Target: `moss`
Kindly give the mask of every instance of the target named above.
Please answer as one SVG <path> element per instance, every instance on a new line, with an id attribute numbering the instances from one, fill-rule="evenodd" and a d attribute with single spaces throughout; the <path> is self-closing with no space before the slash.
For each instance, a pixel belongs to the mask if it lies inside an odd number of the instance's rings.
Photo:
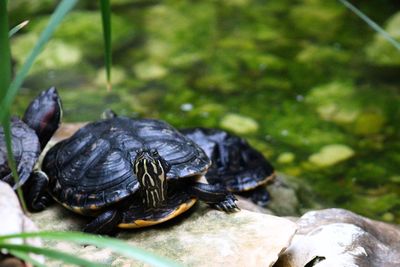
<path id="1" fill-rule="evenodd" d="M 370 61 L 375 64 L 380 65 L 400 65 L 400 54 L 398 50 L 391 44 L 380 34 L 376 33 L 374 38 L 372 42 L 366 47 L 366 53 Z M 399 30 L 400 24 L 400 12 L 397 12 L 391 17 L 387 20 L 385 30 L 390 36 L 400 42 L 400 34 Z"/>
<path id="2" fill-rule="evenodd" d="M 380 133 L 385 125 L 386 119 L 382 111 L 381 111 L 377 109 L 373 110 L 368 110 L 364 111 L 360 114 L 359 115 L 355 121 L 353 129 L 354 133 L 361 135 L 368 135 Z"/>
<path id="3" fill-rule="evenodd" d="M 222 118 L 220 124 L 221 127 L 225 129 L 229 130 L 237 134 L 246 134 L 253 133 L 257 132 L 259 128 L 258 124 L 254 119 L 237 114 L 228 114 Z"/>
<path id="4" fill-rule="evenodd" d="M 308 0 L 310 1 L 305 1 L 292 7 L 290 11 L 290 16 L 291 22 L 294 26 L 298 34 L 300 33 L 318 40 L 332 40 L 341 26 L 341 19 L 345 11 L 344 7 L 335 3 L 319 0 Z M 331 22 L 335 20 L 335 24 Z"/>
<path id="5" fill-rule="evenodd" d="M 354 100 L 356 93 L 353 85 L 349 82 L 344 82 L 336 81 L 331 83 L 315 87 L 311 90 L 306 97 L 306 101 L 315 107 L 316 111 L 322 119 L 340 124 L 348 124 L 354 122 L 359 112 L 359 106 L 361 105 Z"/>
<path id="6" fill-rule="evenodd" d="M 81 62 L 82 58 L 82 53 L 79 48 L 73 45 L 68 44 L 58 40 L 51 40 L 44 51 L 39 55 L 33 68 L 32 72 L 37 72 L 45 70 L 49 70 L 59 68 L 59 69 L 71 67 Z M 33 44 L 38 41 L 38 35 L 31 33 L 17 37 L 13 40 L 12 44 L 13 48 L 14 58 L 17 62 L 19 66 L 24 62 L 28 56 L 29 51 L 33 48 Z"/>
<path id="7" fill-rule="evenodd" d="M 400 206 L 400 202 L 397 194 L 388 194 L 386 195 L 377 197 L 365 196 L 356 196 L 351 203 L 346 205 L 350 210 L 353 210 L 363 215 L 367 216 L 372 217 L 376 214 L 384 214 L 393 210 Z"/>
<path id="8" fill-rule="evenodd" d="M 103 41 L 101 19 L 99 12 L 95 11 L 74 11 L 67 16 L 63 22 L 62 26 L 57 29 L 54 34 L 53 40 L 57 40 L 79 48 L 87 57 L 91 58 L 102 57 L 104 52 L 102 45 Z M 134 36 L 135 32 L 134 24 L 128 23 L 120 16 L 113 15 L 111 20 L 112 22 L 112 44 L 113 50 L 115 50 L 122 46 Z M 37 34 L 43 30 L 48 21 L 48 16 L 34 22 L 33 32 Z"/>
<path id="9" fill-rule="evenodd" d="M 354 155 L 354 150 L 347 146 L 342 144 L 331 144 L 325 146 L 320 149 L 320 151 L 314 154 L 310 155 L 309 160 L 311 163 L 319 167 L 326 167 L 334 165 L 342 161 L 346 160 L 350 158 Z"/>

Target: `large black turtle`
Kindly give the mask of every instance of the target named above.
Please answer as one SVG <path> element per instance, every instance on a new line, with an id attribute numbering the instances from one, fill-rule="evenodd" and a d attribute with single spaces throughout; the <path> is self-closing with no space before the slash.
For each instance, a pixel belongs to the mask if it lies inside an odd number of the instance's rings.
<path id="1" fill-rule="evenodd" d="M 201 147 L 212 161 L 212 164 L 206 174 L 206 179 L 210 184 L 221 185 L 232 192 L 240 194 L 250 198 L 255 203 L 261 206 L 265 206 L 270 198 L 269 194 L 264 185 L 275 178 L 275 174 L 274 169 L 261 153 L 255 149 L 244 139 L 235 135 L 219 129 L 205 128 L 189 128 L 180 130 L 185 135 Z"/>
<path id="2" fill-rule="evenodd" d="M 19 178 L 18 184 L 14 184 L 14 180 L 8 163 L 6 145 L 4 135 L 4 129 L 0 126 L 0 180 L 5 182 L 16 188 L 22 185 L 26 198 L 28 207 L 32 210 L 39 210 L 43 209 L 49 199 L 44 193 L 39 190 L 45 178 L 39 170 L 33 170 L 39 156 L 41 152 L 59 126 L 62 113 L 61 102 L 56 89 L 53 87 L 40 93 L 30 104 L 26 110 L 22 120 L 17 117 L 12 117 L 11 125 L 12 145 L 13 153 L 16 161 Z"/>
<path id="3" fill-rule="evenodd" d="M 125 228 L 135 228 L 157 224 L 170 219 L 187 210 L 199 199 L 218 209 L 228 212 L 237 210 L 234 196 L 226 190 L 220 187 L 197 182 L 199 178 L 205 174 L 210 164 L 210 160 L 201 148 L 168 124 L 160 120 L 144 119 L 135 119 L 119 116 L 87 124 L 71 137 L 57 144 L 48 151 L 43 162 L 43 170 L 49 175 L 49 192 L 53 198 L 67 208 L 78 213 L 96 217 L 93 221 L 86 226 L 85 231 L 89 232 L 105 234 L 111 233 L 116 227 Z"/>

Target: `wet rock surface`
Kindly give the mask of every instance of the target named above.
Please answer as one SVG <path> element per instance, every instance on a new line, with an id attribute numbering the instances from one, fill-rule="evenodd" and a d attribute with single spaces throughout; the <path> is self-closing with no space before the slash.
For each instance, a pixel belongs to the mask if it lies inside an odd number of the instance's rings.
<path id="1" fill-rule="evenodd" d="M 38 228 L 36 226 L 23 212 L 20 205 L 17 197 L 14 191 L 7 183 L 0 181 L 0 235 L 16 234 L 16 233 L 37 231 Z M 29 245 L 41 246 L 41 240 L 36 238 L 28 238 L 27 241 Z M 14 262 L 12 259 L 8 258 L 3 260 L 2 257 L 3 253 L 0 253 L 0 266 Z M 21 239 L 12 239 L 7 242 L 15 244 L 22 244 L 23 240 Z M 40 262 L 44 262 L 43 258 L 39 256 L 32 256 Z"/>
<path id="2" fill-rule="evenodd" d="M 220 266 L 224 264 L 231 266 L 272 266 L 280 254 L 289 244 L 296 230 L 296 224 L 284 218 L 244 210 L 231 214 L 209 209 L 205 204 L 198 204 L 190 211 L 168 222 L 158 226 L 145 229 L 122 231 L 117 235 L 119 239 L 158 255 L 167 257 L 185 266 Z M 55 230 L 59 231 L 72 230 L 80 230 L 88 220 L 66 210 L 57 204 L 45 211 L 31 216 L 42 230 Z M 46 242 L 45 246 L 56 248 L 65 252 L 77 254 L 88 259 L 97 261 L 112 266 L 138 266 L 139 263 L 119 256 L 106 249 L 98 249 L 92 246 L 85 247 L 61 242 Z M 49 262 L 48 266 L 60 266 L 60 262 Z"/>
<path id="3" fill-rule="evenodd" d="M 359 267 L 400 266 L 400 228 L 396 226 L 377 221 L 371 220 L 346 210 L 340 209 L 325 209 L 327 210 L 313 211 L 304 214 L 297 222 L 298 230 L 290 246 L 281 257 L 275 266 L 277 267 L 324 266 L 342 266 L 346 267 L 359 266 Z"/>

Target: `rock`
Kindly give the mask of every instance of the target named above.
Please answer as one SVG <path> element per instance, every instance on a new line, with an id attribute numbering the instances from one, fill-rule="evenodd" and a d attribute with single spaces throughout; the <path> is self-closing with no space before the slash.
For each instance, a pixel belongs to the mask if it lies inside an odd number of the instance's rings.
<path id="1" fill-rule="evenodd" d="M 7 183 L 0 181 L 0 223 L 0 236 L 4 235 L 13 234 L 24 232 L 30 232 L 37 231 L 37 227 L 35 225 L 23 212 L 19 203 L 17 196 L 14 191 Z M 42 245 L 41 240 L 37 238 L 30 238 L 26 239 L 29 245 L 40 246 Z M 24 240 L 17 238 L 19 239 L 12 239 L 7 242 L 17 244 L 22 244 Z M 36 255 L 31 255 L 32 257 L 40 262 L 44 263 L 44 257 Z M 0 262 L 1 267 L 2 266 L 2 262 Z"/>
<path id="2" fill-rule="evenodd" d="M 328 209 L 324 210 L 307 212 L 297 222 L 299 229 L 294 238 L 290 246 L 279 259 L 274 267 L 323 266 L 337 266 L 350 267 L 354 266 L 363 267 L 381 267 L 379 266 L 391 267 L 400 266 L 400 228 L 396 226 L 368 219 L 343 209 Z"/>
<path id="3" fill-rule="evenodd" d="M 294 216 L 299 215 L 300 205 L 296 192 L 298 188 L 298 186 L 294 184 L 289 182 L 289 177 L 286 176 L 280 173 L 278 173 L 277 177 L 273 183 L 267 186 L 267 189 L 271 196 L 271 199 L 267 207 L 270 210 L 275 214 L 279 216 Z"/>
<path id="4" fill-rule="evenodd" d="M 238 207 L 242 210 L 245 210 L 253 212 L 262 213 L 266 214 L 275 215 L 270 209 L 266 208 L 264 208 L 256 204 L 249 199 L 241 196 L 237 196 L 236 194 L 236 198 L 239 200 L 236 203 Z"/>
<path id="5" fill-rule="evenodd" d="M 337 163 L 348 159 L 354 155 L 354 151 L 349 147 L 345 145 L 341 144 L 330 144 L 332 145 L 327 145 L 321 148 L 319 152 L 311 155 L 308 160 L 313 164 L 319 167 L 324 167 L 331 166 L 337 164 Z"/>
<path id="6" fill-rule="evenodd" d="M 236 114 L 231 113 L 224 116 L 220 122 L 220 126 L 225 129 L 229 130 L 237 134 L 245 134 L 254 133 L 258 131 L 259 126 L 257 122 L 253 119 L 242 115 Z"/>
<path id="7" fill-rule="evenodd" d="M 184 266 L 220 266 L 224 264 L 231 266 L 271 266 L 278 259 L 278 255 L 288 246 L 296 230 L 296 224 L 284 218 L 243 210 L 232 214 L 228 214 L 210 209 L 205 204 L 195 205 L 192 210 L 166 223 L 151 228 L 128 231 L 122 231 L 117 237 L 127 243 L 176 261 Z M 71 213 L 58 204 L 40 213 L 34 214 L 32 218 L 42 230 L 55 230 L 59 231 L 72 230 L 80 230 L 87 220 L 78 215 Z M 96 260 L 111 266 L 136 266 L 137 262 L 120 257 L 106 249 L 98 249 L 91 246 L 85 246 L 72 245 L 61 242 L 53 243 L 48 241 L 45 246 L 56 247 L 65 252 L 77 254 L 88 259 Z M 49 266 L 60 266 L 54 262 L 50 262 Z"/>

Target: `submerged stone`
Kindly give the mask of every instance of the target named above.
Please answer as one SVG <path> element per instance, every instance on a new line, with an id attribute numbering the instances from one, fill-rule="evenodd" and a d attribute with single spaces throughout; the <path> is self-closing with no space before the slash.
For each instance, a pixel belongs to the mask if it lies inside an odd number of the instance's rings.
<path id="1" fill-rule="evenodd" d="M 386 39 L 380 33 L 376 33 L 374 38 L 372 42 L 366 48 L 366 53 L 369 60 L 377 65 L 400 65 L 400 54 L 398 50 Z M 396 12 L 393 16 L 389 18 L 386 24 L 385 30 L 390 36 L 398 41 L 400 40 L 400 30 L 399 32 L 400 24 L 400 12 Z"/>
<path id="2" fill-rule="evenodd" d="M 306 97 L 306 101 L 316 108 L 315 109 L 321 118 L 328 121 L 332 121 L 338 124 L 343 125 L 349 124 L 355 121 L 360 111 L 358 106 L 360 105 L 355 99 L 355 90 L 352 84 L 348 82 L 335 81 L 330 83 L 318 86 L 313 88 Z"/>
<path id="3" fill-rule="evenodd" d="M 220 126 L 223 128 L 233 132 L 237 134 L 245 134 L 254 133 L 258 131 L 259 127 L 258 123 L 253 119 L 242 115 L 236 114 L 231 113 L 226 115 L 221 119 Z"/>
<path id="4" fill-rule="evenodd" d="M 354 155 L 354 153 L 353 149 L 345 145 L 341 144 L 330 144 L 332 145 L 327 145 L 321 148 L 319 152 L 313 154 L 309 157 L 309 161 L 313 164 L 319 167 L 326 167 L 331 166 L 337 164 L 337 163 L 348 159 Z"/>
<path id="5" fill-rule="evenodd" d="M 291 152 L 285 152 L 281 153 L 278 157 L 277 162 L 283 164 L 287 164 L 292 163 L 295 159 L 295 154 Z"/>

